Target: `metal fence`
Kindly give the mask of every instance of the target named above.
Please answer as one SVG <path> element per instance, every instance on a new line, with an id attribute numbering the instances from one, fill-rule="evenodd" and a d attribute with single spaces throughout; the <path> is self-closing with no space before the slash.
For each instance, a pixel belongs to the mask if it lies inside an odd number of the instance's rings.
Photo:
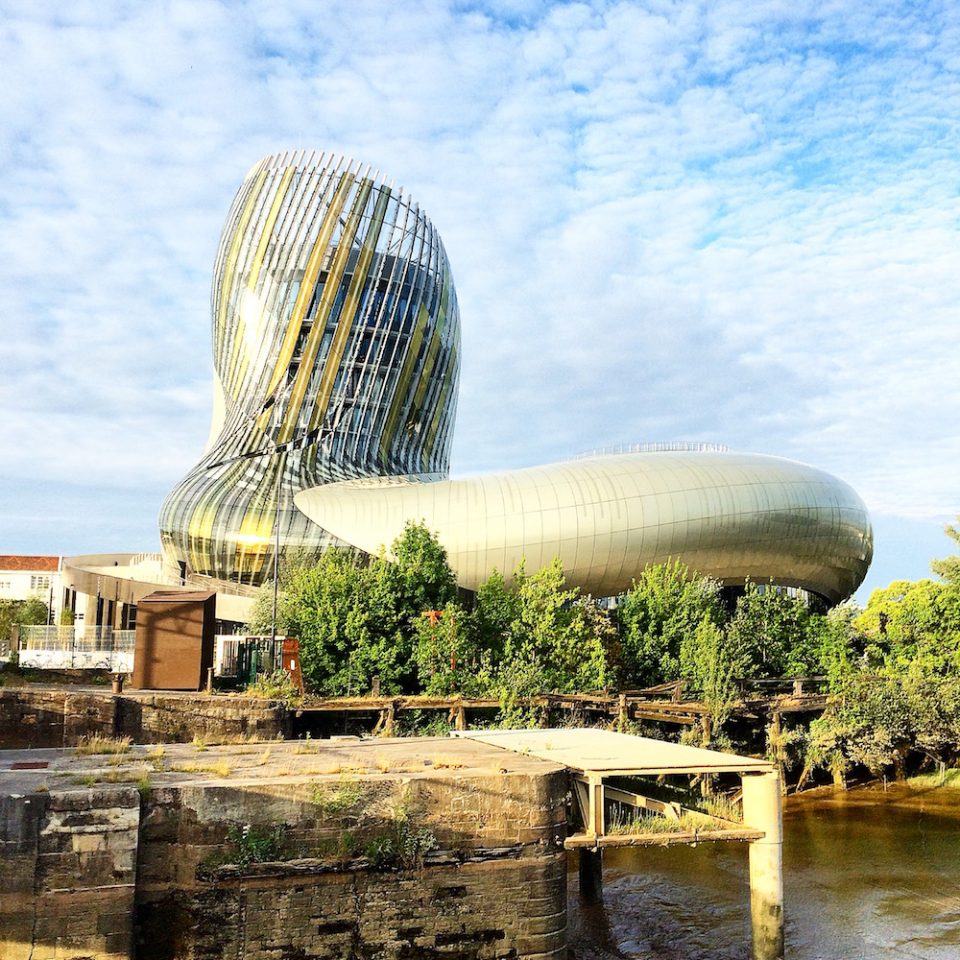
<path id="1" fill-rule="evenodd" d="M 23 626 L 19 627 L 18 658 L 20 666 L 36 669 L 101 669 L 122 673 L 132 672 L 135 642 L 135 630 L 117 630 L 107 626 L 84 627 L 80 626 Z"/>
<path id="2" fill-rule="evenodd" d="M 229 635 L 217 635 L 216 640 L 214 666 L 215 676 L 227 679 L 234 679 L 243 684 L 252 682 L 258 674 L 273 672 L 281 667 L 283 637 Z"/>

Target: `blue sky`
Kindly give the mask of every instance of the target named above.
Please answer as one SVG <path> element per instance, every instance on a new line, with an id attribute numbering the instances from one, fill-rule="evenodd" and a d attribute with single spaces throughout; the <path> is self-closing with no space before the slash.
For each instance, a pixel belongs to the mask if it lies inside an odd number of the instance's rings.
<path id="1" fill-rule="evenodd" d="M 215 250 L 229 202 L 248 168 L 264 153 L 303 146 L 360 158 L 408 189 L 438 225 L 454 269 L 463 322 L 463 367 L 453 473 L 545 463 L 602 445 L 657 440 L 700 440 L 807 461 L 850 481 L 873 511 L 878 546 L 867 588 L 927 574 L 928 559 L 951 552 L 941 526 L 960 512 L 960 271 L 956 257 L 960 203 L 960 7 L 959 3 L 751 2 L 546 3 L 528 2 L 110 2 L 0 2 L 0 282 L 4 338 L 0 358 L 0 553 L 157 549 L 156 513 L 163 495 L 197 458 L 207 434 L 211 389 L 209 283 Z"/>

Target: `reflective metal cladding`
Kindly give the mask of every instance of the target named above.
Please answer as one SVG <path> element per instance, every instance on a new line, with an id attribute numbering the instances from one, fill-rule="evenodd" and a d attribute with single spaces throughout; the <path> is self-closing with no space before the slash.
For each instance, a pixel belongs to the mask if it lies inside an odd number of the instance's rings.
<path id="1" fill-rule="evenodd" d="M 313 553 L 336 542 L 293 506 L 293 494 L 308 487 L 352 477 L 397 473 L 439 479 L 447 474 L 459 372 L 459 315 L 450 266 L 437 231 L 408 195 L 343 158 L 300 152 L 266 157 L 251 169 L 234 199 L 219 243 L 212 293 L 215 398 L 213 423 L 204 457 L 164 500 L 159 521 L 165 559 L 218 579 L 256 584 L 269 574 L 278 522 L 281 548 Z"/>
<path id="2" fill-rule="evenodd" d="M 166 498 L 159 521 L 166 560 L 221 580 L 258 584 L 270 573 L 277 534 L 282 549 L 313 554 L 329 546 L 351 546 L 373 552 L 392 541 L 407 520 L 423 520 L 440 535 L 462 586 L 475 587 L 495 568 L 508 574 L 522 558 L 532 570 L 559 556 L 570 581 L 598 596 L 621 593 L 648 563 L 677 557 L 698 571 L 735 586 L 748 578 L 806 588 L 836 603 L 860 586 L 872 558 L 872 531 L 865 505 L 850 487 L 820 470 L 786 460 L 710 449 L 627 452 L 462 480 L 446 479 L 457 396 L 460 336 L 457 301 L 446 253 L 434 227 L 410 198 L 354 163 L 323 155 L 299 153 L 269 156 L 252 168 L 233 202 L 217 253 L 212 294 L 215 389 L 213 424 L 204 457 Z"/>
<path id="3" fill-rule="evenodd" d="M 648 564 L 679 558 L 701 573 L 738 586 L 747 578 L 801 587 L 836 602 L 852 593 L 863 579 L 872 553 L 869 517 L 862 501 L 848 485 L 819 470 L 780 458 L 729 453 L 676 451 L 594 457 L 473 478 L 429 483 L 388 480 L 345 481 L 299 493 L 296 505 L 337 536 L 373 553 L 401 532 L 407 518 L 423 519 L 444 544 L 461 585 L 475 590 L 494 568 L 510 573 L 522 559 L 532 571 L 559 556 L 568 579 L 596 597 L 622 593 Z"/>

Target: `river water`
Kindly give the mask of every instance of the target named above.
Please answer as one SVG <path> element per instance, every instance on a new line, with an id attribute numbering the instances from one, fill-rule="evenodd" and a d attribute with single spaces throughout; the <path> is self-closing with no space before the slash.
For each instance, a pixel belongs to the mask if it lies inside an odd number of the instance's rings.
<path id="1" fill-rule="evenodd" d="M 784 817 L 785 940 L 787 960 L 960 960 L 960 789 L 934 789 L 922 794 L 892 787 L 789 798 Z M 579 904 L 574 857 L 570 876 L 572 940 L 577 958 L 616 956 L 646 960 L 748 960 L 750 940 L 746 845 L 715 843 L 692 848 L 624 848 L 604 853 L 604 904 L 594 908 Z"/>

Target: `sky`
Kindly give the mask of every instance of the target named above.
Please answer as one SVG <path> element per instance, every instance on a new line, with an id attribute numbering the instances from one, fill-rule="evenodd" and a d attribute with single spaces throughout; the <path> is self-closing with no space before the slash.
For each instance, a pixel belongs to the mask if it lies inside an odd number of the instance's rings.
<path id="1" fill-rule="evenodd" d="M 367 163 L 407 189 L 432 219 L 445 243 L 456 281 L 463 332 L 461 387 L 451 469 L 457 475 L 550 462 L 601 446 L 657 441 L 702 441 L 809 462 L 850 482 L 872 511 L 876 540 L 875 561 L 859 598 L 895 579 L 922 579 L 931 559 L 952 552 L 942 526 L 960 513 L 960 267 L 960 1 L 780 0 L 608 3 L 275 0 L 269 3 L 0 0 L 0 554 L 158 550 L 156 517 L 162 497 L 199 458 L 209 427 L 212 386 L 210 279 L 220 231 L 233 195 L 250 167 L 264 154 L 300 147 L 337 152 Z"/>

